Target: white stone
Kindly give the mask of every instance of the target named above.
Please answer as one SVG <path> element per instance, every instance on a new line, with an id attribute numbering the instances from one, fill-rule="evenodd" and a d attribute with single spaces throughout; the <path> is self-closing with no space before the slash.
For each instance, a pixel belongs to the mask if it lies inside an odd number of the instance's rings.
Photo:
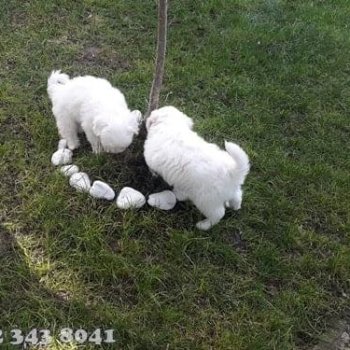
<path id="1" fill-rule="evenodd" d="M 115 196 L 115 193 L 113 189 L 107 184 L 101 181 L 95 181 L 90 189 L 89 193 L 92 197 L 100 199 L 113 200 Z"/>
<path id="2" fill-rule="evenodd" d="M 169 210 L 173 209 L 176 204 L 176 198 L 175 194 L 171 191 L 170 190 L 166 190 L 161 192 L 152 194 L 148 197 L 148 204 L 153 207 L 155 207 L 162 210 Z"/>
<path id="3" fill-rule="evenodd" d="M 62 166 L 60 169 L 60 172 L 65 176 L 69 177 L 73 175 L 74 174 L 79 172 L 79 167 L 73 164 L 69 165 Z"/>
<path id="4" fill-rule="evenodd" d="M 81 192 L 89 192 L 89 191 L 91 187 L 91 182 L 87 174 L 83 172 L 79 172 L 74 174 L 70 177 L 69 184 L 78 191 Z"/>
<path id="5" fill-rule="evenodd" d="M 124 187 L 120 192 L 118 196 L 116 201 L 117 205 L 120 209 L 139 208 L 143 206 L 145 204 L 146 200 L 145 196 L 143 194 L 136 190 L 132 188 L 128 187 Z"/>
<path id="6" fill-rule="evenodd" d="M 53 154 L 51 158 L 51 163 L 56 166 L 68 164 L 72 162 L 72 158 L 73 154 L 71 150 L 67 149 L 60 149 L 53 153 Z"/>
<path id="7" fill-rule="evenodd" d="M 58 150 L 68 148 L 67 145 L 67 141 L 65 139 L 61 139 L 58 144 Z"/>

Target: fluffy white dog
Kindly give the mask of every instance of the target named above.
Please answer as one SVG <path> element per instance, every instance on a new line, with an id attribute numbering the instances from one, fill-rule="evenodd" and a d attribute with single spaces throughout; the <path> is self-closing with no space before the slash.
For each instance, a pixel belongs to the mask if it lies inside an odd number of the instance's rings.
<path id="1" fill-rule="evenodd" d="M 172 106 L 167 106 L 154 111 L 146 121 L 147 137 L 144 147 L 145 160 L 151 171 L 161 176 L 169 185 L 173 186 L 173 190 L 178 200 L 191 200 L 201 213 L 205 215 L 206 219 L 197 223 L 197 228 L 207 230 L 219 222 L 225 213 L 225 206 L 237 210 L 241 208 L 242 196 L 242 191 L 241 187 L 250 168 L 248 156 L 238 145 L 230 142 L 225 142 L 225 151 L 220 149 L 217 145 L 208 143 L 192 130 L 193 120 Z"/>
<path id="2" fill-rule="evenodd" d="M 53 106 L 52 110 L 55 117 L 58 129 L 61 137 L 66 139 L 69 149 L 74 150 L 79 146 L 78 132 L 83 131 L 92 147 L 93 152 L 97 153 L 103 151 L 114 153 L 119 153 L 124 151 L 132 142 L 133 136 L 138 134 L 141 120 L 141 112 L 137 111 L 130 111 L 123 94 L 118 89 L 113 87 L 107 80 L 90 76 L 83 76 L 70 79 L 68 75 L 64 74 L 59 71 L 53 71 L 48 79 L 48 86 L 47 90 Z"/>

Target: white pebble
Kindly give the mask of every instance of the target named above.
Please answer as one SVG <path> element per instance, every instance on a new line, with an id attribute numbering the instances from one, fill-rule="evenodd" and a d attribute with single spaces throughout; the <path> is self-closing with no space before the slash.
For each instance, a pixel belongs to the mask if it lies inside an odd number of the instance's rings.
<path id="1" fill-rule="evenodd" d="M 61 139 L 58 144 L 58 150 L 67 148 L 67 141 L 65 139 Z"/>
<path id="2" fill-rule="evenodd" d="M 60 149 L 53 153 L 53 154 L 51 158 L 51 163 L 56 166 L 68 164 L 72 162 L 72 158 L 73 154 L 71 150 L 67 149 Z"/>
<path id="3" fill-rule="evenodd" d="M 60 168 L 60 172 L 65 176 L 69 177 L 73 175 L 74 174 L 79 172 L 79 167 L 73 164 L 71 165 L 67 165 L 63 166 Z"/>
<path id="4" fill-rule="evenodd" d="M 132 188 L 128 187 L 124 187 L 120 192 L 118 196 L 116 201 L 117 205 L 120 209 L 139 208 L 143 206 L 145 204 L 146 200 L 144 195 L 138 191 Z"/>
<path id="5" fill-rule="evenodd" d="M 155 207 L 162 210 L 169 210 L 173 209 L 176 204 L 176 198 L 175 194 L 171 191 L 170 190 L 166 190 L 158 193 L 151 194 L 148 199 L 148 204 L 153 207 Z"/>
<path id="6" fill-rule="evenodd" d="M 95 181 L 90 189 L 90 191 L 89 192 L 92 197 L 100 199 L 113 200 L 115 196 L 115 193 L 113 189 L 107 184 L 101 181 Z"/>
<path id="7" fill-rule="evenodd" d="M 69 184 L 78 191 L 81 192 L 89 192 L 89 191 L 91 187 L 91 183 L 89 178 L 87 174 L 83 172 L 79 172 L 74 174 L 70 177 Z"/>

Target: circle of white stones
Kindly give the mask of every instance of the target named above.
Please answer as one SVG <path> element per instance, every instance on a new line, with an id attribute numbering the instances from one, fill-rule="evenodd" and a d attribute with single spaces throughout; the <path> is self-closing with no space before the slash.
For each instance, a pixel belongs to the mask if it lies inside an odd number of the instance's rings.
<path id="1" fill-rule="evenodd" d="M 104 199 L 112 202 L 116 196 L 115 191 L 105 182 L 97 180 L 92 183 L 89 177 L 85 172 L 81 172 L 78 166 L 72 163 L 73 152 L 67 148 L 67 140 L 61 139 L 58 144 L 58 148 L 56 152 L 54 152 L 51 158 L 51 163 L 55 166 L 60 166 L 60 171 L 64 176 L 68 177 L 70 186 L 76 189 L 77 191 L 89 193 L 89 195 L 97 199 Z M 140 208 L 146 203 L 146 198 L 142 193 L 130 187 L 124 187 L 119 193 L 116 199 L 117 207 L 121 209 Z M 161 192 L 149 195 L 147 203 L 151 206 L 163 210 L 169 210 L 173 209 L 176 203 L 176 198 L 173 192 L 169 190 L 166 190 Z"/>

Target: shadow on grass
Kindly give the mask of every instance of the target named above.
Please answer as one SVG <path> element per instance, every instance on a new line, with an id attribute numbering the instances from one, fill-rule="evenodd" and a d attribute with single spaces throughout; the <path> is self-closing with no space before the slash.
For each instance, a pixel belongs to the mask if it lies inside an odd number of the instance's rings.
<path id="1" fill-rule="evenodd" d="M 20 329 L 24 336 L 32 329 L 48 329 L 54 338 L 53 343 L 61 347 L 56 342 L 59 337 L 59 333 L 62 328 L 69 327 L 75 330 L 80 327 L 85 329 L 90 334 L 97 328 L 104 330 L 113 328 L 116 324 L 116 320 L 107 314 L 102 314 L 99 310 L 82 298 L 75 298 L 64 290 L 54 291 L 46 287 L 38 274 L 31 269 L 28 256 L 13 234 L 8 231 L 2 224 L 0 230 L 0 312 L 1 328 L 3 335 L 2 349 L 13 349 L 14 345 L 9 344 L 13 339 L 11 333 L 11 329 Z M 114 335 L 117 344 L 103 344 L 99 348 L 114 349 L 119 342 L 128 340 L 128 329 L 119 322 L 117 331 L 118 335 Z M 36 259 L 41 259 L 39 251 Z"/>

